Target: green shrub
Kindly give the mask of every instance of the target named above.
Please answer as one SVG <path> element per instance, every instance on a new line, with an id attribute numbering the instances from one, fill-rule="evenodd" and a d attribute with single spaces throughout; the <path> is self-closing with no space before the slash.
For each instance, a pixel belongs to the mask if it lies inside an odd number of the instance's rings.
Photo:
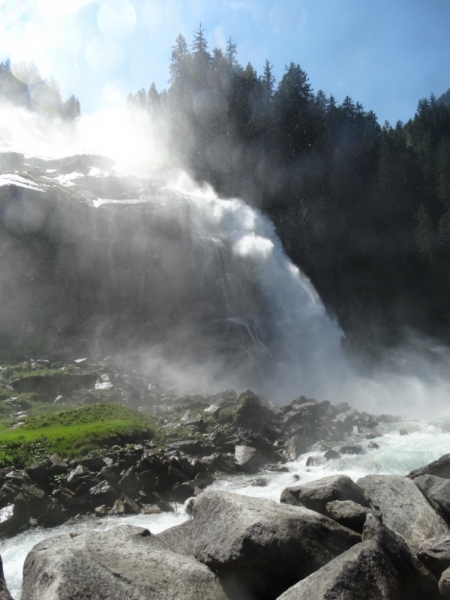
<path id="1" fill-rule="evenodd" d="M 230 424 L 236 419 L 237 413 L 235 408 L 233 407 L 229 407 L 221 410 L 219 414 L 219 418 L 220 422 L 226 424 Z"/>

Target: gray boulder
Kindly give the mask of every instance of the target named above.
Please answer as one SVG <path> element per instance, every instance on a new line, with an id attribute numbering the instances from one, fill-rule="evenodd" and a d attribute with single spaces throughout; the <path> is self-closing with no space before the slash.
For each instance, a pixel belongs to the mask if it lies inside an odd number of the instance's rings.
<path id="1" fill-rule="evenodd" d="M 443 518 L 448 523 L 450 523 L 450 480 L 432 475 L 423 475 L 416 477 L 413 481 L 428 501 L 433 507 Z"/>
<path id="2" fill-rule="evenodd" d="M 258 499 L 229 493 L 208 491 L 197 497 L 193 507 L 192 542 L 195 557 L 218 573 L 230 597 L 241 594 L 260 599 L 274 598 L 292 585 L 321 567 L 338 555 L 360 541 L 360 536 L 330 519 L 304 508 L 278 504 L 270 500 Z"/>
<path id="3" fill-rule="evenodd" d="M 302 454 L 307 452 L 310 446 L 314 443 L 312 439 L 304 435 L 300 434 L 296 434 L 288 438 L 283 453 L 287 460 L 292 461 Z"/>
<path id="4" fill-rule="evenodd" d="M 257 449 L 250 446 L 236 445 L 235 450 L 235 457 L 236 463 L 244 473 L 256 473 L 267 461 L 262 453 Z"/>
<path id="5" fill-rule="evenodd" d="M 182 600 L 226 600 L 226 596 L 217 578 L 209 569 L 192 558 L 172 550 L 162 541 L 145 529 L 128 525 L 107 531 L 60 535 L 38 543 L 30 552 L 25 560 L 22 600 L 60 600 L 91 598 L 97 600 L 171 600 L 175 598 Z"/>
<path id="6" fill-rule="evenodd" d="M 187 556 L 193 557 L 193 549 L 191 537 L 193 520 L 191 519 L 180 524 L 165 530 L 157 535 L 156 537 L 163 542 L 174 552 L 183 554 Z"/>
<path id="7" fill-rule="evenodd" d="M 363 490 L 372 507 L 379 510 L 385 525 L 402 536 L 410 547 L 416 552 L 425 540 L 446 533 L 448 528 L 444 521 L 430 506 L 414 483 L 410 479 L 395 475 L 367 475 L 356 482 Z"/>
<path id="8" fill-rule="evenodd" d="M 421 545 L 416 557 L 437 577 L 440 577 L 443 571 L 450 567 L 450 533 L 427 540 Z"/>
<path id="9" fill-rule="evenodd" d="M 308 508 L 324 515 L 327 514 L 326 507 L 328 503 L 337 500 L 351 500 L 364 506 L 369 506 L 361 488 L 353 482 L 351 478 L 345 475 L 334 475 L 321 478 L 321 479 L 297 486 L 285 488 L 282 493 L 280 499 L 281 503 L 290 504 L 296 506 L 304 506 Z"/>
<path id="10" fill-rule="evenodd" d="M 301 581 L 281 595 L 278 600 L 379 600 L 399 600 L 399 589 L 396 572 L 392 564 L 374 541 L 365 541 L 354 546 L 305 579 Z"/>
<path id="11" fill-rule="evenodd" d="M 13 600 L 12 596 L 11 596 L 7 587 L 4 575 L 3 567 L 3 563 L 1 557 L 0 558 L 0 600 Z"/>
<path id="12" fill-rule="evenodd" d="M 413 479 L 422 475 L 432 475 L 446 479 L 450 479 L 450 454 L 445 454 L 438 459 L 424 466 L 409 473 L 407 477 Z"/>
<path id="13" fill-rule="evenodd" d="M 363 454 L 364 452 L 363 448 L 361 446 L 353 445 L 344 445 L 336 448 L 336 449 L 340 454 L 355 455 Z"/>
<path id="14" fill-rule="evenodd" d="M 391 562 L 397 573 L 397 580 L 399 584 L 400 595 L 399 600 L 432 600 L 438 596 L 437 580 L 413 554 L 402 536 L 393 531 L 381 522 L 374 515 L 370 514 L 366 518 L 362 536 L 363 541 L 371 540 L 375 542 Z"/>
<path id="15" fill-rule="evenodd" d="M 449 566 L 442 574 L 439 580 L 439 590 L 442 598 L 446 599 L 450 599 L 450 568 Z"/>
<path id="16" fill-rule="evenodd" d="M 337 522 L 343 526 L 351 529 L 361 534 L 367 515 L 370 511 L 370 509 L 350 500 L 336 500 L 326 504 L 326 514 Z"/>

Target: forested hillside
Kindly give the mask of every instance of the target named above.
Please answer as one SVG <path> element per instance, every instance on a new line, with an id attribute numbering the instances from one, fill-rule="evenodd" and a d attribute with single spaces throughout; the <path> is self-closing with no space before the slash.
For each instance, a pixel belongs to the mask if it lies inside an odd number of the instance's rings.
<path id="1" fill-rule="evenodd" d="M 71 121 L 80 115 L 80 104 L 77 98 L 73 95 L 65 101 L 62 100 L 60 91 L 57 82 L 52 79 L 48 81 L 43 78 L 34 64 L 17 64 L 13 70 L 9 61 L 0 63 L 0 102 L 4 102 L 38 112 L 47 117 L 59 117 Z"/>
<path id="2" fill-rule="evenodd" d="M 437 100 L 434 96 L 419 101 L 416 114 L 406 123 L 380 125 L 374 113 L 347 96 L 341 104 L 321 91 L 314 91 L 306 73 L 295 62 L 288 65 L 280 82 L 276 82 L 268 60 L 260 76 L 251 64 L 244 67 L 237 61 L 237 48 L 230 38 L 225 50 L 208 48 L 203 29 L 199 26 L 191 46 L 180 34 L 172 47 L 169 88 L 159 93 L 154 85 L 129 96 L 129 103 L 170 118 L 173 146 L 196 178 L 210 182 L 223 195 L 242 197 L 271 216 L 289 256 L 309 275 L 330 310 L 335 313 L 352 340 L 369 346 L 376 341 L 391 343 L 397 341 L 405 329 L 411 328 L 450 340 L 450 168 L 450 91 Z"/>

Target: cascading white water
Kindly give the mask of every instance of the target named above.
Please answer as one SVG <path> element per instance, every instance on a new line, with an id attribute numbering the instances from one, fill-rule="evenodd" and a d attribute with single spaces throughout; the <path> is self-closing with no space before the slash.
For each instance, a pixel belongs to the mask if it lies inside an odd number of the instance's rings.
<path id="1" fill-rule="evenodd" d="M 220 199 L 210 187 L 199 188 L 184 174 L 179 174 L 176 178 L 172 177 L 161 193 L 174 194 L 173 203 L 186 217 L 181 225 L 186 236 L 202 243 L 203 251 L 198 264 L 200 296 L 208 294 L 214 285 L 217 289 L 222 312 L 208 320 L 206 324 L 232 323 L 235 327 L 234 338 L 245 336 L 248 342 L 245 347 L 248 357 L 249 369 L 241 364 L 238 377 L 235 364 L 228 368 L 223 362 L 220 367 L 195 363 L 195 357 L 189 357 L 189 348 L 185 346 L 183 359 L 192 368 L 206 372 L 215 371 L 215 379 L 224 385 L 239 386 L 253 385 L 276 401 L 285 400 L 301 393 L 322 396 L 328 392 L 330 378 L 335 383 L 349 368 L 339 346 L 343 333 L 336 321 L 330 317 L 310 281 L 287 257 L 269 219 L 239 199 Z M 113 209 L 118 203 L 122 208 L 126 201 L 104 200 L 96 205 Z M 155 210 L 155 197 L 146 198 L 145 193 L 140 202 L 141 211 L 145 211 L 146 200 Z M 221 342 L 213 349 L 220 362 Z M 175 222 L 178 217 L 175 210 L 172 217 Z M 132 199 L 129 206 L 136 205 Z M 250 368 L 256 365 L 251 374 Z"/>

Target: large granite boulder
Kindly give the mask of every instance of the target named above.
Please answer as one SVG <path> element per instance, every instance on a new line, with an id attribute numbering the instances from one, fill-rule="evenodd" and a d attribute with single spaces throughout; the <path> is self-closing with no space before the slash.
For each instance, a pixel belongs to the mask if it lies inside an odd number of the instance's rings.
<path id="1" fill-rule="evenodd" d="M 450 524 L 450 480 L 435 476 L 436 475 L 422 475 L 414 478 L 414 482 L 431 505 L 443 518 L 446 522 Z"/>
<path id="2" fill-rule="evenodd" d="M 442 598 L 449 600 L 450 598 L 450 568 L 449 566 L 442 574 L 439 581 L 439 590 Z"/>
<path id="3" fill-rule="evenodd" d="M 340 555 L 320 569 L 286 591 L 278 600 L 429 600 L 435 600 L 439 597 L 437 581 L 413 555 L 401 536 L 391 531 L 377 520 L 373 515 L 368 515 L 363 534 L 363 541 Z"/>
<path id="4" fill-rule="evenodd" d="M 192 557 L 193 555 L 193 549 L 191 537 L 192 533 L 192 526 L 193 522 L 191 518 L 190 520 L 186 521 L 180 525 L 177 525 L 165 530 L 157 535 L 157 538 L 166 544 L 172 551 Z"/>
<path id="5" fill-rule="evenodd" d="M 301 581 L 281 595 L 278 600 L 322 600 L 329 598 L 333 600 L 399 600 L 399 588 L 395 569 L 392 564 L 374 541 L 365 541 L 354 546 L 305 579 Z"/>
<path id="6" fill-rule="evenodd" d="M 450 533 L 427 540 L 421 545 L 417 555 L 418 559 L 437 577 L 440 577 L 444 570 L 450 567 Z"/>
<path id="7" fill-rule="evenodd" d="M 297 506 L 303 506 L 327 516 L 326 508 L 328 503 L 336 500 L 350 500 L 364 506 L 368 506 L 363 490 L 354 483 L 351 478 L 345 475 L 334 475 L 322 478 L 318 480 L 292 487 L 285 488 L 282 493 L 280 499 L 281 503 L 289 504 Z"/>
<path id="8" fill-rule="evenodd" d="M 389 528 L 373 515 L 369 514 L 366 519 L 362 536 L 363 541 L 371 540 L 375 542 L 392 563 L 397 573 L 397 579 L 400 591 L 399 600 L 432 600 L 438 596 L 437 580 L 414 555 L 402 536 Z"/>
<path id="9" fill-rule="evenodd" d="M 364 490 L 364 494 L 374 509 L 379 510 L 384 524 L 402 536 L 410 547 L 416 552 L 425 540 L 444 534 L 448 531 L 448 527 L 441 517 L 435 512 L 425 499 L 413 481 L 407 478 L 395 475 L 367 475 L 357 481 L 357 485 Z"/>
<path id="10" fill-rule="evenodd" d="M 65 534 L 48 539 L 37 544 L 30 552 L 25 560 L 22 600 L 62 600 L 91 598 L 97 600 L 172 600 L 176 598 L 183 600 L 228 600 L 216 576 L 203 564 L 198 563 L 194 558 L 173 551 L 169 546 L 145 529 L 127 525 L 106 531 Z"/>
<path id="11" fill-rule="evenodd" d="M 367 515 L 370 511 L 370 509 L 350 500 L 336 500 L 326 504 L 326 514 L 340 524 L 360 533 L 362 532 Z"/>
<path id="12" fill-rule="evenodd" d="M 409 473 L 407 477 L 413 479 L 420 476 L 425 475 L 432 475 L 446 479 L 450 479 L 450 454 L 445 454 L 438 459 L 424 466 Z"/>
<path id="13" fill-rule="evenodd" d="M 270 500 L 258 499 L 229 493 L 208 491 L 197 498 L 193 506 L 192 540 L 194 556 L 217 572 L 230 596 L 238 594 L 263 600 L 275 598 L 285 590 L 324 565 L 338 555 L 360 541 L 360 536 L 330 519 L 304 508 L 278 504 Z"/>
<path id="14" fill-rule="evenodd" d="M 0 600 L 13 600 L 12 596 L 11 596 L 7 587 L 4 575 L 3 568 L 3 563 L 1 557 L 0 558 Z"/>
<path id="15" fill-rule="evenodd" d="M 244 473 L 256 473 L 267 461 L 262 452 L 257 449 L 250 446 L 236 445 L 235 450 L 235 455 L 236 463 Z"/>

